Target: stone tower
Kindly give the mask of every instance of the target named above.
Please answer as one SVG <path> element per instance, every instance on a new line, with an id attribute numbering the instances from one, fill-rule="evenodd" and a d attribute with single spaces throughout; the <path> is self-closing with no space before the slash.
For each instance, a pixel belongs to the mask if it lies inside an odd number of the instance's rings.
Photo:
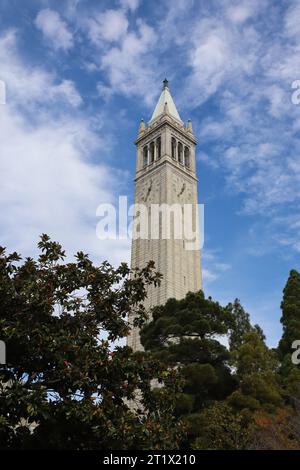
<path id="1" fill-rule="evenodd" d="M 147 293 L 146 308 L 165 303 L 170 298 L 182 299 L 188 291 L 199 291 L 202 287 L 200 249 L 199 244 L 191 249 L 187 249 L 188 242 L 182 229 L 182 236 L 177 234 L 177 229 L 183 224 L 179 214 L 184 214 L 186 205 L 193 208 L 192 219 L 193 230 L 197 230 L 197 184 L 195 158 L 195 151 L 196 141 L 190 120 L 184 125 L 179 115 L 169 90 L 168 82 L 165 78 L 163 85 L 163 89 L 152 116 L 147 126 L 142 119 L 140 124 L 136 141 L 135 204 L 140 204 L 147 208 L 147 221 L 144 217 L 144 225 L 148 225 L 147 230 L 148 237 L 136 237 L 132 242 L 131 267 L 144 267 L 149 260 L 154 260 L 156 269 L 163 275 L 160 287 L 149 286 Z M 135 350 L 141 349 L 138 328 L 134 328 L 128 338 L 128 345 Z M 135 227 L 141 229 L 141 219 L 137 216 L 135 220 Z M 158 206 L 165 208 L 160 213 L 158 217 L 154 217 Z M 167 219 L 171 222 L 169 231 L 162 226 L 168 223 Z"/>

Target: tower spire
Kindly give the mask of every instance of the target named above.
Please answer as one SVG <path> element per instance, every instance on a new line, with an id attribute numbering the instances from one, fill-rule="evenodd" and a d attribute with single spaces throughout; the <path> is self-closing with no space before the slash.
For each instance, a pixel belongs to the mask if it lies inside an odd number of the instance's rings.
<path id="1" fill-rule="evenodd" d="M 165 105 L 167 104 L 168 111 L 170 115 L 182 124 L 182 121 L 180 117 L 175 104 L 169 90 L 169 83 L 166 77 L 163 81 L 163 86 L 162 91 L 151 118 L 150 123 L 159 116 L 165 113 Z"/>
<path id="2" fill-rule="evenodd" d="M 168 80 L 165 78 L 163 81 L 163 90 L 166 88 L 168 88 L 168 84 L 169 84 Z"/>

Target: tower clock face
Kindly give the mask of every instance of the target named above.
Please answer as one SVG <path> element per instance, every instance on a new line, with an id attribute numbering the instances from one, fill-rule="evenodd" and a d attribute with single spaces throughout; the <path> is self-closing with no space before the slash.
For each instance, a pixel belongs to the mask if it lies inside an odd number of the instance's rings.
<path id="1" fill-rule="evenodd" d="M 144 203 L 149 202 L 155 202 L 156 199 L 158 203 L 158 198 L 160 187 L 160 182 L 159 178 L 151 178 L 153 179 L 147 181 L 142 185 L 140 193 L 140 201 Z"/>
<path id="2" fill-rule="evenodd" d="M 145 184 L 142 190 L 142 198 L 143 202 L 146 202 L 150 195 L 152 188 L 152 180 L 151 180 Z"/>
<path id="3" fill-rule="evenodd" d="M 173 185 L 172 183 L 173 192 L 176 201 L 184 203 L 192 202 L 192 188 L 191 184 L 186 181 L 182 178 L 180 176 L 174 175 L 173 178 Z"/>

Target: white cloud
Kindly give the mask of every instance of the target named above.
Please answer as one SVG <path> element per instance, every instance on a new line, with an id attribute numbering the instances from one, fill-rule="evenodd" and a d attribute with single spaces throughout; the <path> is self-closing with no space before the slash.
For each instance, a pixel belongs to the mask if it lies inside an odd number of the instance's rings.
<path id="1" fill-rule="evenodd" d="M 285 23 L 285 28 L 288 35 L 292 38 L 296 40 L 299 40 L 300 34 L 299 26 L 300 20 L 300 5 L 298 1 L 291 1 L 289 8 L 286 15 L 284 19 Z"/>
<path id="2" fill-rule="evenodd" d="M 191 32 L 186 38 L 184 46 L 186 51 L 187 63 L 191 70 L 190 74 L 186 81 L 186 86 L 184 93 L 187 102 L 191 105 L 196 106 L 201 104 L 216 93 L 221 93 L 230 90 L 229 83 L 234 83 L 238 84 L 237 90 L 242 93 L 244 84 L 241 78 L 253 73 L 257 62 L 257 52 L 260 46 L 260 37 L 251 25 L 244 27 L 241 31 L 237 29 L 231 24 L 214 16 L 205 16 L 203 17 L 196 17 L 188 28 L 185 26 L 185 31 Z"/>
<path id="3" fill-rule="evenodd" d="M 195 38 L 195 46 L 190 53 L 190 65 L 193 70 L 193 74 L 191 78 L 191 87 L 197 86 L 197 90 L 202 94 L 198 98 L 200 101 L 205 99 L 217 90 L 223 78 L 227 65 L 227 58 L 229 54 L 226 36 L 222 30 L 223 29 L 209 31 L 206 27 L 206 34 L 203 34 L 201 38 Z"/>
<path id="4" fill-rule="evenodd" d="M 213 8 L 201 9 L 201 16 L 193 9 L 194 16 L 181 20 L 177 18 L 176 33 L 166 20 L 160 27 L 169 26 L 171 35 L 178 34 L 183 40 L 176 45 L 180 48 L 180 58 L 184 55 L 186 63 L 190 68 L 190 73 L 185 81 L 186 85 L 182 92 L 185 107 L 197 107 L 212 98 L 213 118 L 206 118 L 199 107 L 200 120 L 195 124 L 204 147 L 198 158 L 206 164 L 224 171 L 228 192 L 241 194 L 241 213 L 261 215 L 266 222 L 288 208 L 293 211 L 300 203 L 299 178 L 299 164 L 300 142 L 296 134 L 299 129 L 299 107 L 291 105 L 291 82 L 300 76 L 300 58 L 298 18 L 300 14 L 299 2 L 291 2 L 285 17 L 279 7 L 270 8 L 269 1 L 239 2 L 223 0 L 220 4 L 220 15 L 216 15 Z M 264 12 L 269 12 L 269 21 L 262 23 Z M 207 143 L 209 151 L 205 149 Z"/>
<path id="5" fill-rule="evenodd" d="M 219 139 L 223 137 L 224 135 L 230 131 L 229 126 L 227 122 L 221 122 L 215 121 L 211 118 L 206 118 L 208 119 L 203 120 L 199 131 L 202 139 L 209 140 L 214 139 Z"/>
<path id="6" fill-rule="evenodd" d="M 43 34 L 46 39 L 56 50 L 61 49 L 66 51 L 72 48 L 74 43 L 73 36 L 66 23 L 57 12 L 48 8 L 40 11 L 37 16 L 35 20 L 36 27 L 41 30 Z"/>
<path id="7" fill-rule="evenodd" d="M 130 9 L 131 11 L 135 11 L 138 7 L 140 2 L 138 1 L 140 0 L 120 0 L 120 3 L 122 7 L 126 9 Z"/>
<path id="8" fill-rule="evenodd" d="M 200 153 L 197 153 L 197 159 L 213 169 L 217 169 L 219 166 L 219 164 L 217 160 L 213 157 L 209 157 L 206 152 L 201 151 Z"/>
<path id="9" fill-rule="evenodd" d="M 130 14 L 135 11 L 138 6 L 138 1 L 129 0 L 121 2 L 119 9 L 110 9 L 102 11 L 92 9 L 84 13 L 82 17 L 77 20 L 78 27 L 89 39 L 91 43 L 92 58 L 85 59 L 86 64 L 92 61 L 92 65 L 89 69 L 102 75 L 97 85 L 97 90 L 100 96 L 106 101 L 114 95 L 121 94 L 128 96 L 138 96 L 146 105 L 153 106 L 158 90 L 155 85 L 158 79 L 158 58 L 155 53 L 158 37 L 156 30 L 139 17 L 130 23 L 129 18 Z"/>
<path id="10" fill-rule="evenodd" d="M 254 0 L 251 0 L 251 2 L 247 1 L 248 2 L 242 2 L 236 5 L 229 5 L 226 12 L 228 19 L 234 23 L 238 24 L 242 24 L 243 23 L 250 18 L 254 16 L 257 12 L 261 3 L 262 2 L 258 3 L 258 2 Z"/>
<path id="11" fill-rule="evenodd" d="M 97 90 L 99 94 L 99 96 L 103 98 L 106 102 L 107 101 L 113 96 L 113 89 L 110 87 L 100 82 L 98 82 L 97 85 Z"/>
<path id="12" fill-rule="evenodd" d="M 122 37 L 126 34 L 128 27 L 128 21 L 126 16 L 126 12 L 119 10 L 115 10 L 111 9 L 103 12 L 97 12 L 94 16 L 87 19 L 85 23 L 87 28 L 89 38 L 95 45 L 100 46 L 105 42 L 116 42 L 120 41 Z"/>
<path id="13" fill-rule="evenodd" d="M 230 269 L 231 269 L 231 265 L 227 263 L 216 263 L 215 267 L 217 267 L 215 268 L 222 272 L 227 271 Z"/>
<path id="14" fill-rule="evenodd" d="M 202 270 L 203 282 L 205 285 L 209 283 L 214 282 L 218 277 L 217 275 L 208 269 L 203 268 Z"/>
<path id="15" fill-rule="evenodd" d="M 2 215 L 0 223 L 1 243 L 10 250 L 15 249 L 26 255 L 32 255 L 40 234 L 44 232 L 63 244 L 70 255 L 81 249 L 88 252 L 98 261 L 109 258 L 114 263 L 128 259 L 130 244 L 128 240 L 120 241 L 101 241 L 96 238 L 96 209 L 100 203 L 114 202 L 117 194 L 121 191 L 120 181 L 126 182 L 126 174 L 110 167 L 104 161 L 103 156 L 109 145 L 99 131 L 99 127 L 94 131 L 91 127 L 93 120 L 78 111 L 62 106 L 61 97 L 66 98 L 71 105 L 76 106 L 81 103 L 72 82 L 64 81 L 57 85 L 54 77 L 43 69 L 25 66 L 16 48 L 16 37 L 12 32 L 0 39 L 0 50 L 10 94 L 6 105 L 0 107 L 0 131 L 1 135 L 0 158 L 0 170 L 2 181 L 0 196 L 0 210 Z M 32 85 L 33 78 L 35 84 L 43 88 L 37 92 Z M 97 152 L 97 164 L 92 162 L 91 156 Z M 16 70 L 21 79 L 20 83 L 13 75 Z M 23 104 L 30 103 L 33 119 L 28 107 Z"/>
<path id="16" fill-rule="evenodd" d="M 101 57 L 101 68 L 106 72 L 110 85 L 114 92 L 129 95 L 141 95 L 147 104 L 153 103 L 153 94 L 155 91 L 152 85 L 155 79 L 155 69 L 153 59 L 148 54 L 149 48 L 154 46 L 156 42 L 156 36 L 154 30 L 144 22 L 140 20 L 137 23 L 137 32 L 128 32 L 123 38 L 119 47 L 110 47 Z"/>
<path id="17" fill-rule="evenodd" d="M 82 99 L 80 95 L 76 89 L 74 83 L 70 80 L 63 80 L 60 84 L 54 87 L 54 96 L 61 96 L 65 98 L 72 106 L 77 107 L 82 103 Z"/>
<path id="18" fill-rule="evenodd" d="M 265 94 L 269 100 L 270 101 L 270 105 L 269 110 L 270 114 L 275 117 L 279 117 L 286 112 L 287 103 L 290 99 L 285 90 L 284 90 L 279 86 L 275 84 L 267 87 Z"/>
<path id="19" fill-rule="evenodd" d="M 81 102 L 81 98 L 72 81 L 68 80 L 59 81 L 55 76 L 44 69 L 40 67 L 33 67 L 23 62 L 16 51 L 17 35 L 15 31 L 10 30 L 3 35 L 0 39 L 1 73 L 1 78 L 6 82 L 7 95 L 7 99 L 10 103 L 14 102 L 26 108 L 27 113 L 34 108 L 34 112 L 37 104 L 45 106 L 58 101 L 77 107 Z"/>
<path id="20" fill-rule="evenodd" d="M 227 271 L 231 269 L 231 265 L 229 263 L 219 262 L 220 255 L 218 250 L 206 249 L 205 246 L 202 255 L 202 260 L 203 262 L 202 271 L 204 288 L 207 288 L 207 285 L 210 284 L 223 277 Z"/>
<path id="21" fill-rule="evenodd" d="M 1 172 L 3 179 L 0 199 L 2 218 L 1 223 L 5 227 L 7 240 L 17 240 L 23 243 L 32 243 L 32 231 L 37 238 L 40 231 L 49 231 L 61 234 L 66 241 L 66 232 L 70 236 L 70 240 L 78 239 L 83 228 L 80 220 L 92 217 L 98 203 L 102 200 L 110 200 L 111 196 L 106 183 L 112 176 L 105 167 L 89 165 L 85 162 L 78 143 L 78 138 L 86 143 L 95 136 L 91 135 L 84 121 L 72 121 L 69 115 L 68 121 L 55 123 L 50 119 L 48 125 L 42 125 L 34 129 L 30 128 L 20 116 L 16 116 L 9 106 L 1 107 L 1 127 L 2 143 L 0 152 Z"/>

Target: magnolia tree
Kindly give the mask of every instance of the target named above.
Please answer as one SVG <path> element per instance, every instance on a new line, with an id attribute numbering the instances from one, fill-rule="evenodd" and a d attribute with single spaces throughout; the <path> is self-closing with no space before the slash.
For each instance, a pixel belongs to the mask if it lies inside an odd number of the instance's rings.
<path id="1" fill-rule="evenodd" d="M 85 253 L 78 252 L 74 262 L 65 263 L 65 253 L 60 245 L 43 235 L 38 245 L 41 253 L 36 261 L 29 257 L 23 261 L 17 253 L 6 254 L 4 247 L 0 249 L 0 338 L 6 345 L 6 365 L 0 365 L 0 440 L 2 448 L 132 449 L 157 449 L 178 448 L 183 430 L 181 423 L 174 416 L 173 410 L 179 385 L 176 371 L 167 367 L 147 353 L 135 353 L 127 346 L 112 347 L 116 341 L 125 337 L 129 333 L 128 312 L 135 318 L 135 324 L 142 325 L 146 318 L 146 313 L 142 305 L 148 284 L 158 284 L 160 277 L 151 261 L 144 269 L 130 270 L 125 263 L 115 270 L 107 261 L 96 267 Z M 139 409 L 133 411 L 130 405 L 138 394 Z M 161 383 L 158 389 L 152 388 L 151 383 Z"/>

